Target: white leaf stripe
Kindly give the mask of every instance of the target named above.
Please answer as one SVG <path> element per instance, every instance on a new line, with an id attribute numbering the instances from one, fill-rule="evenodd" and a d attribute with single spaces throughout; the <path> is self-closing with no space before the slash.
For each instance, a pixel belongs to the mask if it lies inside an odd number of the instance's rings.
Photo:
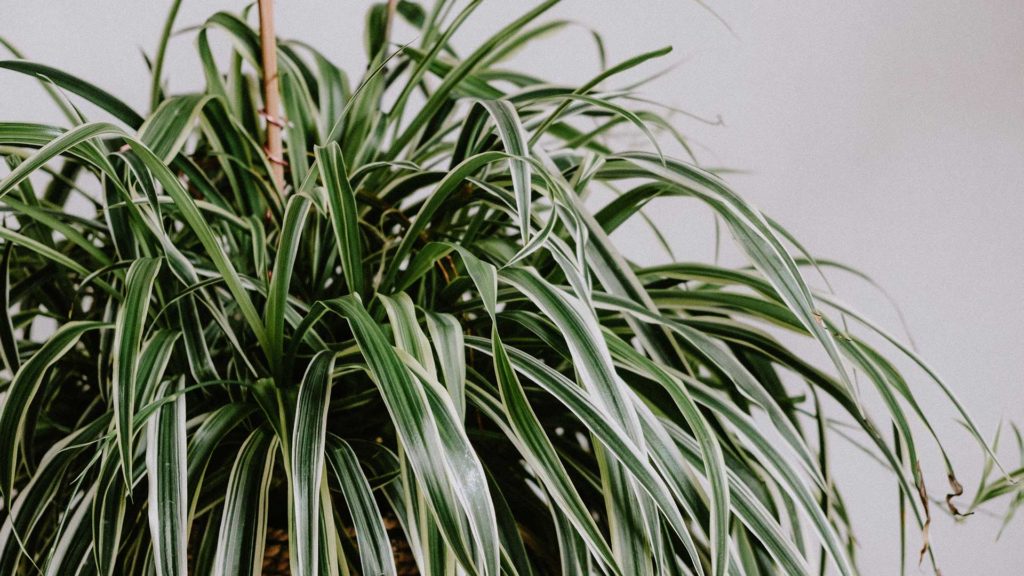
<path id="1" fill-rule="evenodd" d="M 78 453 L 97 438 L 109 422 L 109 418 L 102 417 L 90 423 L 58 441 L 44 454 L 37 467 L 37 472 L 12 500 L 12 504 L 4 507 L 5 515 L 0 526 L 0 573 L 15 574 L 17 564 L 21 557 L 25 542 L 54 501 L 54 496 L 61 487 L 64 472 Z"/>
<path id="2" fill-rule="evenodd" d="M 780 408 L 777 401 L 766 391 L 761 383 L 727 350 L 707 335 L 676 320 L 656 315 L 628 300 L 606 295 L 598 305 L 610 306 L 614 309 L 651 323 L 665 326 L 680 336 L 698 352 L 704 356 L 732 380 L 743 394 L 768 413 L 774 425 L 799 458 L 805 470 L 821 486 L 826 485 L 818 469 L 814 458 L 802 437 Z"/>

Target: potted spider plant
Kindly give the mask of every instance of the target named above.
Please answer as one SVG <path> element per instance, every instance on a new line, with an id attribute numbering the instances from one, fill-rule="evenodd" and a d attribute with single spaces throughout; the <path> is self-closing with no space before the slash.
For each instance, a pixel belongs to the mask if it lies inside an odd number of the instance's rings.
<path id="1" fill-rule="evenodd" d="M 659 139 L 676 134 L 659 110 L 615 88 L 618 76 L 668 52 L 647 52 L 612 65 L 581 86 L 563 86 L 502 67 L 510 53 L 566 23 L 539 20 L 556 0 L 536 4 L 466 54 L 450 42 L 480 5 L 439 0 L 431 6 L 395 0 L 372 6 L 364 23 L 369 66 L 354 77 L 304 42 L 276 39 L 270 1 L 241 14 L 217 13 L 191 31 L 206 83 L 199 92 L 175 94 L 165 91 L 162 70 L 179 3 L 175 1 L 153 57 L 151 106 L 144 114 L 87 80 L 21 57 L 0 61 L 0 73 L 36 76 L 67 116 L 64 127 L 0 121 L 0 152 L 9 167 L 0 184 L 6 219 L 0 230 L 0 296 L 7 314 L 0 326 L 0 519 L 0 574 L 364 574 L 555 574 L 857 574 L 848 506 L 831 480 L 826 443 L 830 418 L 843 418 L 890 471 L 903 496 L 909 540 L 932 562 L 927 533 L 932 508 L 918 456 L 929 421 L 892 356 L 907 356 L 946 394 L 982 451 L 992 452 L 953 392 L 910 349 L 803 278 L 814 263 L 786 231 L 749 204 L 715 172 L 660 152 Z M 747 268 L 683 261 L 642 268 L 621 254 L 609 235 L 661 196 L 698 198 L 725 225 L 750 261 Z M 87 100 L 112 118 L 107 122 L 85 119 L 67 97 Z M 622 147 L 611 128 L 632 130 L 650 143 L 638 150 Z M 791 347 L 799 339 L 812 340 L 828 363 L 813 363 Z M 983 501 L 1009 492 L 1014 474 L 984 484 Z M 418 31 L 412 44 L 390 40 L 397 18 Z M 883 399 L 884 412 L 870 415 L 858 395 L 872 393 Z M 962 488 L 947 458 L 951 512 Z M 215 35 L 232 43 L 226 64 L 210 47 Z M 615 191 L 615 199 L 598 206 L 588 199 L 592 190 Z M 884 350 L 857 336 L 864 331 L 888 340 Z"/>

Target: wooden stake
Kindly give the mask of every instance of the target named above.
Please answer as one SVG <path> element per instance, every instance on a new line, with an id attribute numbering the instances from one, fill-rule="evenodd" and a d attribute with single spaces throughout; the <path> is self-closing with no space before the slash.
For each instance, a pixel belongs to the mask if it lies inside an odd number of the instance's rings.
<path id="1" fill-rule="evenodd" d="M 274 182 L 279 192 L 284 192 L 284 166 L 282 137 L 281 130 L 284 124 L 279 115 L 281 108 L 273 11 L 273 0 L 258 0 L 260 31 L 261 56 L 263 71 L 263 83 L 264 114 L 266 121 L 266 151 L 271 163 Z"/>
<path id="2" fill-rule="evenodd" d="M 395 14 L 397 8 L 398 0 L 388 0 L 386 12 L 385 33 L 384 35 L 385 47 L 390 38 L 392 26 Z"/>

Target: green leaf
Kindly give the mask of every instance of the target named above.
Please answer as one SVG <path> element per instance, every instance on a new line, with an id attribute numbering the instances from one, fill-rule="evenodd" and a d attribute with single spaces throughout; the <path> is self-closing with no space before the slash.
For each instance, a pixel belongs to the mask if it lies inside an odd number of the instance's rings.
<path id="1" fill-rule="evenodd" d="M 822 345 L 837 369 L 843 382 L 852 390 L 848 373 L 834 338 L 825 328 L 813 297 L 794 261 L 765 217 L 727 187 L 716 176 L 679 161 L 666 162 L 664 158 L 656 159 L 647 154 L 635 153 L 622 156 L 627 163 L 639 169 L 639 174 L 648 176 L 691 193 L 712 207 L 726 222 L 753 263 L 771 283 L 787 306 L 798 316 L 805 327 Z"/>
<path id="2" fill-rule="evenodd" d="M 510 154 L 509 161 L 510 170 L 519 216 L 519 223 L 522 239 L 524 245 L 529 242 L 531 215 L 531 166 L 524 158 L 529 155 L 529 151 L 525 131 L 514 106 L 508 100 L 484 101 L 479 102 L 493 118 L 506 150 Z"/>
<path id="3" fill-rule="evenodd" d="M 65 355 L 71 351 L 85 333 L 90 331 L 110 327 L 107 323 L 92 321 L 79 321 L 68 323 L 62 326 L 24 363 L 16 374 L 7 391 L 0 417 L 0 478 L 2 485 L 5 508 L 10 510 L 14 496 L 14 482 L 19 464 L 17 453 L 25 439 L 23 433 L 29 405 L 37 394 L 47 371 Z"/>
<path id="4" fill-rule="evenodd" d="M 765 410 L 774 425 L 796 454 L 806 470 L 819 485 L 825 485 L 810 450 L 796 428 L 784 413 L 776 400 L 740 361 L 718 343 L 707 335 L 678 321 L 659 317 L 636 305 L 623 299 L 611 297 L 604 297 L 607 302 L 614 302 L 615 307 L 645 321 L 666 326 L 680 336 L 698 352 L 730 378 L 744 395 L 761 408 Z"/>
<path id="5" fill-rule="evenodd" d="M 149 258 L 136 260 L 129 269 L 126 277 L 125 299 L 118 311 L 114 332 L 112 397 L 116 415 L 117 442 L 122 464 L 123 477 L 126 485 L 130 486 L 132 482 L 133 428 L 132 424 L 136 406 L 136 398 L 139 394 L 138 369 L 140 358 L 140 349 L 150 306 L 154 283 L 161 266 L 160 259 Z"/>
<path id="6" fill-rule="evenodd" d="M 179 11 L 181 0 L 174 0 L 168 12 L 153 61 L 151 74 L 152 78 L 150 94 L 151 108 L 155 110 L 158 106 L 163 96 L 162 79 L 162 74 L 166 51 L 170 38 L 175 20 Z"/>
<path id="7" fill-rule="evenodd" d="M 17 374 L 20 368 L 20 359 L 17 344 L 14 333 L 14 329 L 10 314 L 7 314 L 0 322 L 0 352 L 6 369 L 12 374 Z M 0 305 L 6 310 L 10 310 L 10 266 L 14 243 L 7 243 L 3 248 L 3 253 L 0 257 L 0 292 Z"/>
<path id="8" fill-rule="evenodd" d="M 100 469 L 96 482 L 98 492 L 93 502 L 91 523 L 92 527 L 93 555 L 98 573 L 107 576 L 114 574 L 117 555 L 120 548 L 129 491 L 120 475 L 121 465 L 115 442 L 104 442 L 107 446 L 102 450 Z"/>
<path id="9" fill-rule="evenodd" d="M 632 57 L 600 73 L 585 84 L 575 90 L 573 94 L 584 95 L 597 86 L 606 79 L 612 76 L 631 69 L 650 60 L 664 56 L 671 52 L 672 47 L 665 47 Z M 569 101 L 565 101 L 547 116 L 541 124 L 535 131 L 531 141 L 531 145 L 536 142 L 548 127 L 552 125 L 569 105 Z"/>
<path id="10" fill-rule="evenodd" d="M 306 195 L 297 194 L 290 197 L 287 206 L 272 277 L 268 293 L 264 316 L 267 329 L 267 337 L 270 349 L 271 368 L 278 379 L 283 378 L 282 370 L 283 366 L 285 318 L 287 305 L 287 298 L 295 266 L 301 234 L 306 227 L 306 222 L 312 203 Z M 283 386 L 285 382 L 278 382 Z"/>
<path id="11" fill-rule="evenodd" d="M 16 575 L 19 571 L 17 567 L 26 552 L 24 544 L 41 523 L 55 501 L 64 480 L 64 474 L 68 467 L 84 448 L 96 440 L 100 432 L 108 422 L 108 418 L 99 418 L 60 439 L 41 458 L 35 473 L 9 506 L 5 504 L 5 514 L 0 529 L 0 573 Z"/>
<path id="12" fill-rule="evenodd" d="M 218 576 L 256 576 L 262 573 L 262 562 L 265 549 L 269 496 L 268 492 L 273 476 L 277 442 L 276 436 L 267 428 L 261 427 L 251 433 L 240 448 L 230 472 L 218 534 L 213 575 Z"/>
<path id="13" fill-rule="evenodd" d="M 316 157 L 328 202 L 328 209 L 334 234 L 334 243 L 341 261 L 343 273 L 350 292 L 363 294 L 365 290 L 363 272 L 363 255 L 359 227 L 359 219 L 354 192 L 351 187 L 341 148 L 337 143 L 332 143 L 325 147 L 316 147 Z"/>
<path id="14" fill-rule="evenodd" d="M 185 576 L 187 572 L 188 507 L 185 414 L 185 396 L 182 392 L 183 379 L 179 378 L 164 385 L 160 395 L 175 394 L 174 399 L 158 408 L 148 419 L 147 432 L 146 464 L 148 480 L 148 509 L 149 525 L 153 543 L 155 572 L 159 576 Z"/>
<path id="15" fill-rule="evenodd" d="M 67 90 L 80 96 L 99 107 L 132 128 L 138 128 L 143 122 L 143 118 L 126 104 L 109 93 L 94 85 L 56 68 L 33 62 L 21 60 L 6 60 L 0 62 L 0 69 L 5 69 L 45 79 L 52 82 L 62 89 Z"/>
<path id="16" fill-rule="evenodd" d="M 146 120 L 139 129 L 138 138 L 158 157 L 165 163 L 169 163 L 177 156 L 191 134 L 193 126 L 198 119 L 203 108 L 212 97 L 196 94 L 166 98 Z"/>
<path id="17" fill-rule="evenodd" d="M 299 389 L 294 428 L 292 432 L 290 469 L 292 508 L 294 512 L 291 551 L 293 561 L 299 573 L 315 576 L 319 569 L 320 485 L 324 463 L 324 454 L 326 438 L 326 422 L 331 386 L 331 373 L 334 367 L 335 352 L 324 351 L 317 354 L 309 364 Z"/>
<path id="18" fill-rule="evenodd" d="M 670 373 L 636 351 L 627 344 L 614 336 L 609 335 L 606 339 L 613 354 L 618 353 L 624 357 L 648 377 L 658 382 L 669 394 L 699 443 L 706 476 L 712 495 L 710 526 L 713 570 L 716 575 L 722 576 L 728 571 L 729 563 L 728 543 L 729 539 L 729 486 L 726 466 L 720 445 L 708 421 L 699 410 L 683 381 L 673 377 Z"/>
<path id="19" fill-rule="evenodd" d="M 449 396 L 461 421 L 465 419 L 465 392 L 466 368 L 465 347 L 462 327 L 454 316 L 447 314 L 440 314 L 427 311 L 425 315 L 432 344 L 440 362 L 441 373 Z"/>
<path id="20" fill-rule="evenodd" d="M 60 576 L 64 574 L 73 573 L 82 564 L 89 561 L 90 547 L 90 525 L 87 521 L 98 486 L 94 484 L 89 491 L 81 496 L 73 511 L 62 527 L 59 538 L 51 550 L 51 554 L 47 560 L 43 576 Z"/>
<path id="21" fill-rule="evenodd" d="M 445 540 L 454 550 L 465 569 L 483 576 L 498 574 L 498 547 L 493 508 L 480 464 L 472 450 L 465 452 L 469 447 L 450 402 L 446 408 L 439 407 L 436 391 L 428 396 L 429 388 L 417 383 L 404 362 L 398 356 L 357 298 L 350 296 L 327 302 L 326 307 L 347 319 L 374 380 L 380 391 L 403 444 L 409 455 L 409 460 Z M 470 464 L 470 468 L 452 469 L 445 465 L 452 460 Z"/>
<path id="22" fill-rule="evenodd" d="M 581 423 L 601 441 L 607 455 L 628 470 L 631 476 L 655 502 L 658 509 L 680 539 L 687 543 L 688 551 L 692 554 L 696 553 L 689 530 L 684 527 L 685 523 L 678 508 L 672 504 L 673 497 L 669 488 L 643 455 L 645 451 L 635 444 L 616 419 L 609 417 L 606 411 L 583 390 L 564 376 L 536 359 L 514 348 L 505 346 L 513 368 L 552 395 L 578 417 Z M 486 354 L 493 346 L 484 339 L 473 337 L 467 339 L 467 345 Z"/>
<path id="23" fill-rule="evenodd" d="M 383 525 L 382 514 L 373 496 L 369 482 L 359 463 L 359 458 L 348 443 L 336 436 L 331 436 L 326 456 L 350 511 L 359 550 L 359 556 L 362 573 L 386 576 L 393 576 L 397 574 L 390 540 Z"/>
<path id="24" fill-rule="evenodd" d="M 495 372 L 501 396 L 501 409 L 511 428 L 506 434 L 516 443 L 528 464 L 541 481 L 556 504 L 590 551 L 603 565 L 616 574 L 622 573 L 611 550 L 571 481 L 554 448 L 545 433 L 538 418 L 530 406 L 525 393 L 511 364 L 495 326 L 491 337 Z"/>

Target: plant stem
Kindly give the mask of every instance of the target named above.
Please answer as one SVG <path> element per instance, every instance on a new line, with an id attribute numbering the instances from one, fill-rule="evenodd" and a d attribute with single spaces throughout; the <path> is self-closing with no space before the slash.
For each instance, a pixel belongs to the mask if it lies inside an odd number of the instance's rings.
<path id="1" fill-rule="evenodd" d="M 263 71 L 264 114 L 266 119 L 266 151 L 271 163 L 273 180 L 278 191 L 284 191 L 284 164 L 281 128 L 283 124 L 279 114 L 281 105 L 278 84 L 278 75 L 276 42 L 273 13 L 273 0 L 258 0 L 260 31 L 261 56 Z"/>

